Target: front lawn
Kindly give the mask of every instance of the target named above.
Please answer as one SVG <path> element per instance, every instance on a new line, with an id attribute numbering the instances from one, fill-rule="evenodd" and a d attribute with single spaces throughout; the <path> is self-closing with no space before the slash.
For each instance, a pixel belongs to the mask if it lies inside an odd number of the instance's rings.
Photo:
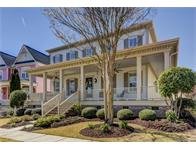
<path id="1" fill-rule="evenodd" d="M 11 119 L 9 118 L 0 118 L 0 126 L 2 126 L 6 124 L 7 124 L 7 122 Z"/>
<path id="2" fill-rule="evenodd" d="M 18 142 L 18 141 L 10 139 L 5 138 L 1 138 L 0 136 L 0 142 Z"/>
<path id="3" fill-rule="evenodd" d="M 59 136 L 76 138 L 85 139 L 96 141 L 113 141 L 118 142 L 116 141 L 138 142 L 166 142 L 173 141 L 171 142 L 178 141 L 189 141 L 187 140 L 189 136 L 181 133 L 168 133 L 160 131 L 152 130 L 153 129 L 148 129 L 144 127 L 134 124 L 129 123 L 130 126 L 134 127 L 135 131 L 129 135 L 121 137 L 105 138 L 97 138 L 87 137 L 80 134 L 80 130 L 81 130 L 87 127 L 89 123 L 91 124 L 95 124 L 102 123 L 99 121 L 90 121 L 92 122 L 84 122 L 73 124 L 66 126 L 55 128 L 51 128 L 39 130 L 34 131 L 34 132 L 39 133 L 53 135 Z"/>

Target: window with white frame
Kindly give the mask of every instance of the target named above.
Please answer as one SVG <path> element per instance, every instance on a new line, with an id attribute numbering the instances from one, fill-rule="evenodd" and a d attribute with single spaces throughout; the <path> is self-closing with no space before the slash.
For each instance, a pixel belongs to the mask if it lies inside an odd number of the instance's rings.
<path id="1" fill-rule="evenodd" d="M 3 71 L 0 71 L 0 80 L 3 80 Z"/>
<path id="2" fill-rule="evenodd" d="M 139 36 L 132 36 L 124 40 L 124 48 L 130 48 L 142 45 L 143 43 L 143 36 L 141 35 L 137 35 Z"/>
<path id="3" fill-rule="evenodd" d="M 62 54 L 58 54 L 54 56 L 53 57 L 53 63 L 58 63 L 63 61 L 63 55 Z"/>
<path id="4" fill-rule="evenodd" d="M 93 56 L 95 53 L 95 48 L 87 48 L 82 51 L 82 56 L 85 57 Z"/>
<path id="5" fill-rule="evenodd" d="M 29 78 L 27 71 L 30 67 L 21 67 L 21 79 L 26 80 L 30 79 Z"/>
<path id="6" fill-rule="evenodd" d="M 78 57 L 78 51 L 69 51 L 71 52 L 67 52 L 66 55 L 66 60 L 71 60 L 79 58 Z"/>

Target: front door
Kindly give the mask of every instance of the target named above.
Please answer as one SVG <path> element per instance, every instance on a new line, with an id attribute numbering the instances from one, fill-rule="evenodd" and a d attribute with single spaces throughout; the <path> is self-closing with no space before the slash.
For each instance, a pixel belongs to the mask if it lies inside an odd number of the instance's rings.
<path id="1" fill-rule="evenodd" d="M 67 82 L 67 94 L 68 96 L 76 92 L 77 90 L 77 79 L 68 79 Z"/>
<path id="2" fill-rule="evenodd" d="M 92 98 L 93 96 L 93 77 L 88 77 L 89 78 L 86 78 L 85 84 L 86 94 L 87 99 L 88 98 Z"/>

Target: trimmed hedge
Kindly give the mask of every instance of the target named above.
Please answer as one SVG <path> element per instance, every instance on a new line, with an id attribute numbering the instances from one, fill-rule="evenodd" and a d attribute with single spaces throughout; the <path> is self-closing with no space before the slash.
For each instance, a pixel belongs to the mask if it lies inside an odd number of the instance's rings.
<path id="1" fill-rule="evenodd" d="M 117 118 L 120 120 L 130 120 L 132 118 L 133 114 L 133 112 L 129 109 L 122 109 L 118 111 L 117 114 Z"/>
<path id="2" fill-rule="evenodd" d="M 96 116 L 97 108 L 93 107 L 87 107 L 83 109 L 81 115 L 84 117 L 89 119 L 97 117 Z"/>
<path id="3" fill-rule="evenodd" d="M 96 116 L 101 119 L 104 119 L 105 118 L 105 114 L 104 109 L 100 109 L 96 112 Z"/>
<path id="4" fill-rule="evenodd" d="M 23 116 L 26 109 L 22 108 L 20 108 L 16 110 L 16 116 Z"/>
<path id="5" fill-rule="evenodd" d="M 14 108 L 15 106 L 17 108 L 25 106 L 24 105 L 24 103 L 27 98 L 27 95 L 24 91 L 20 90 L 16 90 L 12 92 L 11 91 L 10 98 L 10 107 Z"/>
<path id="6" fill-rule="evenodd" d="M 53 115 L 55 116 L 50 116 L 38 118 L 34 124 L 35 127 L 41 127 L 46 128 L 50 127 L 52 123 L 61 121 L 63 118 L 64 117 L 57 115 Z"/>
<path id="7" fill-rule="evenodd" d="M 32 115 L 32 109 L 26 109 L 24 113 L 24 115 Z"/>
<path id="8" fill-rule="evenodd" d="M 144 109 L 140 111 L 139 114 L 139 118 L 142 120 L 148 120 L 146 121 L 150 120 L 154 121 L 156 118 L 156 112 L 153 110 L 148 109 Z"/>
<path id="9" fill-rule="evenodd" d="M 42 108 L 35 108 L 34 110 L 33 108 L 31 114 L 34 115 L 32 114 L 37 114 L 41 115 L 42 114 L 41 109 Z"/>

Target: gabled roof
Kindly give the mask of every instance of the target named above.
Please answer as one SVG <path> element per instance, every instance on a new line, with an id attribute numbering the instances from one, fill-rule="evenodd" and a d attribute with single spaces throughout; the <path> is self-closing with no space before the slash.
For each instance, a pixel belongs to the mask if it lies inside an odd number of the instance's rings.
<path id="1" fill-rule="evenodd" d="M 42 53 L 26 45 L 23 45 L 29 52 L 35 60 L 35 61 L 45 64 L 49 64 L 50 62 L 49 56 Z"/>
<path id="2" fill-rule="evenodd" d="M 0 50 L 0 55 L 7 66 L 11 66 L 14 62 L 16 58 L 15 56 L 5 53 L 1 51 Z"/>
<path id="3" fill-rule="evenodd" d="M 149 32 L 152 38 L 153 43 L 154 42 L 157 42 L 157 40 L 154 28 L 153 23 L 152 21 L 146 21 L 141 23 L 135 24 L 134 24 L 128 27 L 123 29 L 121 35 L 122 33 L 122 35 L 127 33 L 130 32 L 136 31 L 142 29 L 147 29 Z M 54 48 L 47 50 L 45 50 L 49 53 L 58 51 L 71 48 L 86 44 L 87 43 L 89 42 L 89 41 L 85 40 L 82 40 L 78 41 L 65 45 Z M 101 37 L 98 37 L 90 39 L 90 41 L 91 42 L 93 42 L 97 40 L 97 39 Z M 112 36 L 112 33 L 111 34 Z"/>

